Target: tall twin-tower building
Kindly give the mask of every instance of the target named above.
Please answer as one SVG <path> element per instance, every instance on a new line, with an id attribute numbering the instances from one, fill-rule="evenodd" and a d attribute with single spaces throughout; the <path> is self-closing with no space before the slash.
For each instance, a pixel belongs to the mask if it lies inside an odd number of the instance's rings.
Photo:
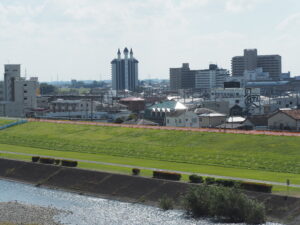
<path id="1" fill-rule="evenodd" d="M 121 53 L 119 48 L 116 56 L 118 57 L 111 61 L 112 69 L 112 89 L 115 90 L 124 90 L 135 91 L 138 85 L 138 60 L 136 60 L 133 56 L 133 52 L 131 48 L 130 52 L 126 47 L 123 52 L 124 54 L 124 58 L 121 57 Z"/>

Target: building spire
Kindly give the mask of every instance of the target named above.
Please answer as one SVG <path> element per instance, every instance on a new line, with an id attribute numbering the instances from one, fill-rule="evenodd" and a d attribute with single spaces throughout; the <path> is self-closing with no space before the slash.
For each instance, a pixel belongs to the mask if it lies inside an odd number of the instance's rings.
<path id="1" fill-rule="evenodd" d="M 133 52 L 131 47 L 130 52 L 130 59 L 133 59 Z"/>
<path id="2" fill-rule="evenodd" d="M 126 46 L 123 52 L 125 56 L 125 59 L 128 59 L 128 48 Z"/>
<path id="3" fill-rule="evenodd" d="M 118 59 L 121 59 L 121 53 L 119 48 L 117 54 L 118 55 Z"/>

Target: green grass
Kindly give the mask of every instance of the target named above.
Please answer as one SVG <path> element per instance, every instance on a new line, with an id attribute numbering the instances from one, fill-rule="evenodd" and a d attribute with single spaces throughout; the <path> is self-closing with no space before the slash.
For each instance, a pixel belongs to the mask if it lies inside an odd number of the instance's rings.
<path id="1" fill-rule="evenodd" d="M 37 148 L 18 146 L 12 145 L 0 144 L 0 150 L 5 151 L 24 153 L 36 155 L 45 155 L 55 157 L 62 157 L 103 162 L 132 165 L 132 167 L 143 166 L 141 167 L 156 168 L 174 170 L 196 173 L 201 173 L 214 175 L 227 176 L 270 181 L 282 182 L 284 183 L 289 178 L 293 184 L 300 184 L 300 174 L 282 173 L 247 169 L 233 168 L 218 166 L 199 165 L 186 163 L 180 163 L 156 160 L 142 159 L 125 157 L 113 156 L 102 154 L 96 154 L 62 151 L 56 151 Z M 84 168 L 108 171 L 114 171 L 127 174 L 130 169 L 121 167 L 106 166 L 95 164 L 87 164 Z M 8 154 L 0 154 L 1 157 L 7 157 L 19 159 L 30 159 L 30 156 L 23 156 Z M 143 174 L 145 172 L 150 176 L 152 171 L 146 171 L 142 170 Z M 79 163 L 80 167 L 85 164 Z"/>
<path id="2" fill-rule="evenodd" d="M 254 135 L 211 133 L 184 131 L 155 130 L 113 127 L 105 127 L 85 125 L 73 125 L 33 122 L 25 124 L 1 131 L 0 136 L 0 143 L 20 146 L 24 146 L 61 151 L 65 151 L 106 155 L 131 158 L 161 161 L 161 165 L 167 162 L 186 163 L 190 164 L 254 170 L 296 174 L 300 174 L 300 137 L 293 137 Z"/>
<path id="3" fill-rule="evenodd" d="M 5 125 L 15 122 L 16 120 L 1 118 L 0 119 L 0 127 L 4 125 Z"/>

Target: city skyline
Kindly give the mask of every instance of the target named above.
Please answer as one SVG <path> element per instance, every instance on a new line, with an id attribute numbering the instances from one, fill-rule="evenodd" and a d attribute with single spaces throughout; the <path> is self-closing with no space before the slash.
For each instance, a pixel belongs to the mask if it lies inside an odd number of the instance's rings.
<path id="1" fill-rule="evenodd" d="M 115 55 L 115 50 L 124 46 L 135 49 L 135 54 L 140 62 L 140 79 L 157 78 L 168 79 L 170 67 L 177 67 L 186 62 L 190 64 L 191 69 L 200 68 L 206 68 L 209 63 L 217 63 L 221 68 L 230 69 L 231 57 L 242 54 L 244 48 L 257 48 L 261 54 L 278 54 L 282 56 L 282 72 L 292 71 L 292 76 L 300 75 L 300 66 L 297 61 L 298 49 L 300 49 L 298 26 L 300 22 L 300 3 L 295 0 L 280 1 L 276 0 L 218 0 L 214 1 L 204 0 L 174 1 L 150 0 L 140 1 L 128 0 L 98 1 L 92 0 L 80 1 L 60 0 L 30 1 L 5 0 L 0 3 L 0 26 L 1 30 L 0 39 L 0 64 L 22 64 L 22 75 L 32 76 L 38 76 L 41 81 L 72 80 L 110 80 L 110 61 Z"/>

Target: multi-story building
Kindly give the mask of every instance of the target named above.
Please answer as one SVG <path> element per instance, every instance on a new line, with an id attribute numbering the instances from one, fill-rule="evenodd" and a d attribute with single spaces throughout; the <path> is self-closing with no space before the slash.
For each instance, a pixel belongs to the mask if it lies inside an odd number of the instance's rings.
<path id="1" fill-rule="evenodd" d="M 9 64 L 5 65 L 4 72 L 5 70 L 4 76 L 3 89 L 3 95 L 1 105 L 1 115 L 4 116 L 22 117 L 37 107 L 37 91 L 39 87 L 38 78 L 33 77 L 28 80 L 21 77 L 21 68 L 19 64 Z"/>
<path id="2" fill-rule="evenodd" d="M 212 65 L 209 65 L 209 69 L 202 70 L 198 70 L 195 75 L 195 88 L 205 92 L 209 92 L 212 88 L 223 88 L 224 86 L 224 82 L 229 75 L 229 73 L 228 71 L 224 69 L 218 68 L 218 66 L 214 64 L 210 64 Z"/>
<path id="3" fill-rule="evenodd" d="M 119 49 L 118 52 L 118 57 L 111 62 L 112 68 L 112 89 L 115 90 L 126 90 L 135 91 L 138 85 L 138 60 L 136 60 L 133 56 L 133 52 L 131 48 L 130 52 L 130 56 L 129 57 L 129 52 L 127 48 L 125 48 L 123 52 L 124 54 L 124 59 L 121 58 L 121 53 Z"/>
<path id="4" fill-rule="evenodd" d="M 281 56 L 279 55 L 258 55 L 257 53 L 257 49 L 245 49 L 244 52 L 244 56 L 236 56 L 232 58 L 232 76 L 241 76 L 243 75 L 245 70 L 251 71 L 256 69 L 257 68 L 262 68 L 264 72 L 268 72 L 270 77 L 274 80 L 279 80 L 282 70 Z"/>
<path id="5" fill-rule="evenodd" d="M 183 63 L 181 68 L 170 68 L 170 89 L 173 91 L 177 91 L 181 89 L 194 89 L 195 87 L 195 75 L 197 71 L 195 70 L 190 70 L 189 65 L 188 63 Z"/>

